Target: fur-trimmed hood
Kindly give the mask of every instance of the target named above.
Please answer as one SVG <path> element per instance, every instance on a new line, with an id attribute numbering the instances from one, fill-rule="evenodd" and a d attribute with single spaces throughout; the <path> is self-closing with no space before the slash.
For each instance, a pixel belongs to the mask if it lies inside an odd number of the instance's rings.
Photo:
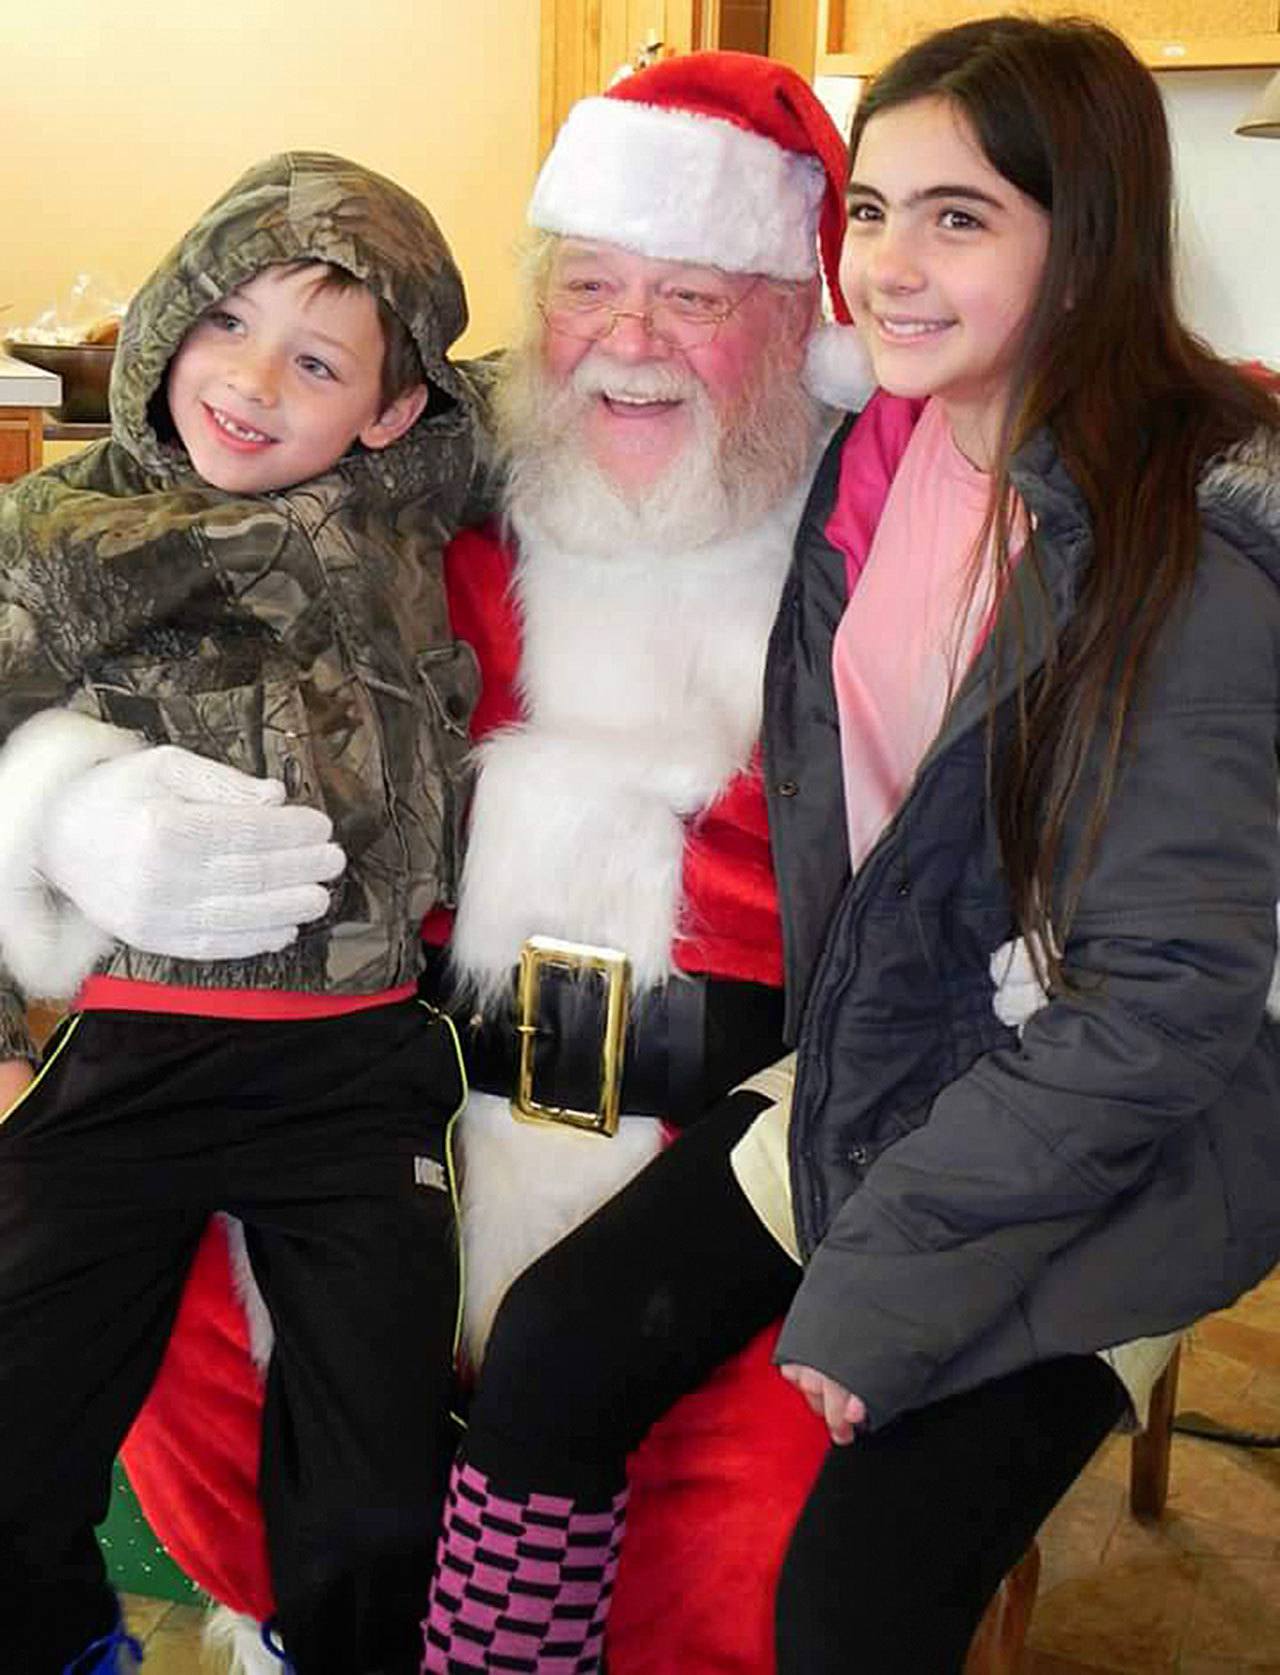
<path id="1" fill-rule="evenodd" d="M 1198 497 L 1205 524 L 1245 551 L 1280 585 L 1280 431 L 1261 430 L 1213 463 L 1201 481 Z"/>

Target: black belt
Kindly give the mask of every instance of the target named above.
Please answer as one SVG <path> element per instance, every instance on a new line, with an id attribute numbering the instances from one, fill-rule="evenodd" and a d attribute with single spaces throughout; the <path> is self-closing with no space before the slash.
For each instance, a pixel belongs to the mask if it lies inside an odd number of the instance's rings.
<path id="1" fill-rule="evenodd" d="M 678 1125 L 688 1124 L 747 1077 L 783 1055 L 783 994 L 777 986 L 684 974 L 629 1000 L 616 1101 L 622 1113 L 662 1117 Z M 538 966 L 534 1008 L 528 1015 L 533 1090 L 539 1116 L 558 1110 L 572 1115 L 595 1112 L 601 1104 L 601 1070 L 609 985 L 588 967 L 576 969 L 553 958 Z M 458 996 L 446 949 L 430 950 L 420 986 L 422 997 L 451 1016 L 457 1027 L 470 1087 L 516 1101 L 520 1092 L 522 1031 L 514 976 L 510 998 L 494 1010 L 479 1014 Z M 574 1126 L 603 1127 L 592 1120 Z"/>

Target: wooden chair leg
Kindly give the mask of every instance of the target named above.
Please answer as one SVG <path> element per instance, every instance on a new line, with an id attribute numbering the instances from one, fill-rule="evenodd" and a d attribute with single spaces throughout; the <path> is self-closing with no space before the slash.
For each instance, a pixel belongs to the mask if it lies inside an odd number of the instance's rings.
<path id="1" fill-rule="evenodd" d="M 1167 1499 L 1172 1428 L 1176 1399 L 1181 1345 L 1178 1345 L 1152 1392 L 1147 1428 L 1132 1440 L 1130 1463 L 1130 1507 L 1134 1516 L 1156 1518 L 1162 1514 Z"/>
<path id="2" fill-rule="evenodd" d="M 1004 1578 L 978 1626 L 965 1663 L 963 1675 L 1015 1675 L 1029 1628 L 1040 1572 L 1040 1551 L 1034 1541 L 1023 1557 Z"/>

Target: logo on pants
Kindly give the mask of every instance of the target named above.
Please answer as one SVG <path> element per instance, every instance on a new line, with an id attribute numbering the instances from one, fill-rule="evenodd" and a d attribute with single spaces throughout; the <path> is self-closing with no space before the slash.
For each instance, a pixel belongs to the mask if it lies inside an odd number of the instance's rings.
<path id="1" fill-rule="evenodd" d="M 413 1159 L 415 1185 L 426 1187 L 442 1191 L 447 1190 L 447 1181 L 443 1164 L 429 1157 L 417 1156 Z"/>

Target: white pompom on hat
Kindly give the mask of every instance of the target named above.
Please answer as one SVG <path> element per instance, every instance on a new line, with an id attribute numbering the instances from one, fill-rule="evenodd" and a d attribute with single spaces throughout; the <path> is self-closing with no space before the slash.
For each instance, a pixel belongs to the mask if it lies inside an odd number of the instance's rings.
<path id="1" fill-rule="evenodd" d="M 757 55 L 717 51 L 690 54 L 661 61 L 576 104 L 567 116 L 535 185 L 528 212 L 529 224 L 550 233 L 616 244 L 643 255 L 793 281 L 822 275 L 837 326 L 820 327 L 811 346 L 805 377 L 814 395 L 834 406 L 856 406 L 873 386 L 867 357 L 839 289 L 838 267 L 845 226 L 846 148 L 832 120 L 809 85 L 789 67 Z"/>

